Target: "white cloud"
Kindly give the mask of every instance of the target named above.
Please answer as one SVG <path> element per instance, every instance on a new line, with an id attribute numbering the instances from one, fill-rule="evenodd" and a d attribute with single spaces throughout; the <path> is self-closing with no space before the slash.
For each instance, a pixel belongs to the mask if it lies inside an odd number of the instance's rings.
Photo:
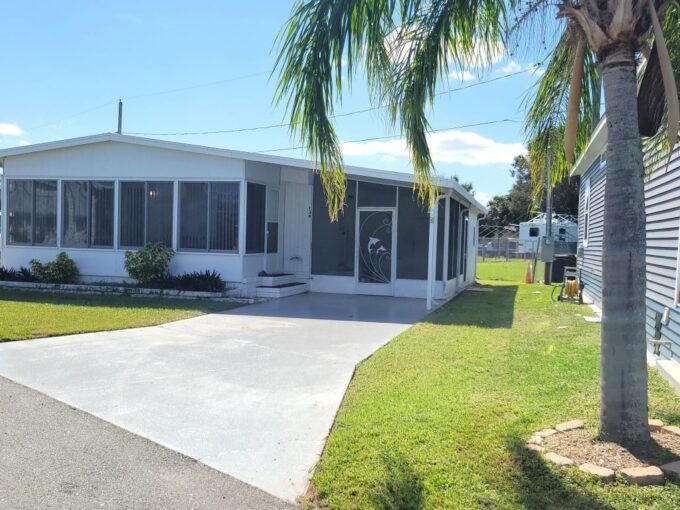
<path id="1" fill-rule="evenodd" d="M 461 58 L 466 69 L 479 69 L 499 63 L 506 57 L 506 53 L 505 48 L 501 42 L 497 43 L 495 47 L 489 48 L 486 42 L 479 39 L 475 42 L 474 47 L 470 53 Z M 409 29 L 405 27 L 399 27 L 387 35 L 385 39 L 385 44 L 392 59 L 396 62 L 400 62 L 404 61 L 410 57 L 414 45 L 413 41 L 417 36 L 418 28 L 413 29 Z M 454 57 L 453 53 L 449 51 L 447 60 L 451 62 L 458 61 Z"/>
<path id="2" fill-rule="evenodd" d="M 464 70 L 458 70 L 450 73 L 449 77 L 460 82 L 471 81 L 475 79 L 475 75 L 473 75 L 470 71 Z"/>
<path id="3" fill-rule="evenodd" d="M 26 140 L 22 140 L 17 144 L 20 146 L 24 146 L 31 145 L 31 142 L 30 142 Z"/>
<path id="4" fill-rule="evenodd" d="M 467 166 L 477 166 L 493 164 L 510 164 L 515 156 L 527 152 L 521 143 L 501 143 L 473 132 L 450 130 L 432 134 L 427 137 L 434 163 L 455 163 Z M 401 138 L 387 141 L 353 142 L 346 142 L 342 144 L 343 154 L 347 156 L 379 156 L 408 157 L 405 140 Z"/>
<path id="5" fill-rule="evenodd" d="M 490 194 L 483 192 L 477 192 L 474 194 L 474 198 L 480 203 L 485 206 L 487 206 L 492 197 Z"/>
<path id="6" fill-rule="evenodd" d="M 26 132 L 20 128 L 18 124 L 10 123 L 0 123 L 0 135 L 5 136 L 16 136 L 14 137 L 22 136 Z"/>
<path id="7" fill-rule="evenodd" d="M 508 61 L 503 67 L 500 68 L 500 72 L 504 74 L 507 74 L 517 72 L 523 70 L 523 67 L 515 61 L 513 60 Z"/>

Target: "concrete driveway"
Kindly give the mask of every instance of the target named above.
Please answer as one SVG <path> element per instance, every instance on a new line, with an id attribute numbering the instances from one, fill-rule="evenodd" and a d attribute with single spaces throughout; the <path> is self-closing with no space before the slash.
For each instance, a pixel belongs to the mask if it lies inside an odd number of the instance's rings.
<path id="1" fill-rule="evenodd" d="M 290 502 L 306 490 L 309 474 L 319 456 L 356 364 L 426 314 L 424 300 L 324 294 L 306 294 L 153 327 L 0 344 L 0 374 L 190 457 Z"/>

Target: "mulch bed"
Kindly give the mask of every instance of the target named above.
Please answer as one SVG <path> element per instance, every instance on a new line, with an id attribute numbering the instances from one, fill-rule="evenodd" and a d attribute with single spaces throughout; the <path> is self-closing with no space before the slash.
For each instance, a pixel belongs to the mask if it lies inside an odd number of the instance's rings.
<path id="1" fill-rule="evenodd" d="M 674 434 L 661 432 L 652 432 L 652 441 L 644 447 L 627 449 L 615 443 L 599 441 L 592 433 L 584 429 L 577 429 L 563 432 L 545 438 L 541 444 L 547 451 L 551 451 L 571 459 L 578 465 L 588 463 L 605 467 L 615 470 L 633 467 L 643 467 L 653 465 L 659 466 L 673 461 L 680 460 L 680 436 Z"/>

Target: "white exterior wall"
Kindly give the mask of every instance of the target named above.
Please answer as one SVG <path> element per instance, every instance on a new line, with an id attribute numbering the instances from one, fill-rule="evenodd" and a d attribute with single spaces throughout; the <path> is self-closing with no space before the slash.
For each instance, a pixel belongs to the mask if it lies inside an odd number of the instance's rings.
<path id="1" fill-rule="evenodd" d="M 118 248 L 119 181 L 139 180 L 175 181 L 173 249 L 177 250 L 178 208 L 178 181 L 243 181 L 245 173 L 245 162 L 241 160 L 113 142 L 104 142 L 95 144 L 21 155 L 5 159 L 3 179 L 20 179 L 107 180 L 115 182 L 114 249 L 60 247 L 62 235 L 58 235 L 58 247 L 22 246 L 7 245 L 7 236 L 3 234 L 0 264 L 9 267 L 27 266 L 31 258 L 45 262 L 51 260 L 61 251 L 65 251 L 77 264 L 83 279 L 87 281 L 107 280 L 118 281 L 128 278 L 124 265 L 124 254 L 126 250 Z M 241 254 L 235 253 L 219 253 L 183 252 L 179 251 L 173 259 L 170 270 L 174 273 L 208 270 L 217 270 L 227 282 L 241 282 L 243 270 Z M 245 250 L 245 190 L 242 185 L 240 205 L 240 250 Z M 61 233 L 61 183 L 59 183 L 57 205 L 57 232 Z M 7 199 L 3 198 L 2 232 L 7 233 Z"/>

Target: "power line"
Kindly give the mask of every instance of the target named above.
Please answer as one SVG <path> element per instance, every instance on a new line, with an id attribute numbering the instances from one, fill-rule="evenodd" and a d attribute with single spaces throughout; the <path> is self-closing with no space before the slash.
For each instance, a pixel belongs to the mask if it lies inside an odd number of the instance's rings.
<path id="1" fill-rule="evenodd" d="M 254 73 L 220 80 L 171 89 L 162 90 L 158 91 L 122 97 L 123 100 L 132 100 L 149 97 L 168 94 L 213 86 L 242 80 L 263 75 L 270 74 L 264 71 L 262 72 Z M 69 120 L 117 103 L 119 100 L 113 100 L 87 109 L 74 114 L 27 129 L 28 132 L 33 131 Z"/>
<path id="2" fill-rule="evenodd" d="M 518 123 L 523 121 L 516 119 L 509 119 L 500 119 L 470 124 L 454 126 L 436 129 L 428 131 L 428 134 L 452 130 L 455 129 L 462 129 L 504 123 Z M 402 133 L 397 135 L 392 135 L 344 141 L 340 143 L 358 143 L 391 139 L 403 137 Z M 267 153 L 285 151 L 305 149 L 305 146 L 296 146 L 291 147 L 252 151 L 258 153 Z"/>
<path id="3" fill-rule="evenodd" d="M 125 134 L 143 136 L 186 136 L 199 135 L 222 134 L 263 130 L 285 127 L 289 127 L 291 123 L 275 124 L 242 128 L 218 130 L 189 132 L 127 132 Z M 539 63 L 517 71 L 493 78 L 454 88 L 449 89 L 435 94 L 435 96 L 441 96 L 487 84 L 512 77 L 529 72 L 535 72 L 543 63 Z M 381 105 L 334 115 L 330 118 L 340 118 L 369 112 L 386 108 L 388 105 Z"/>

